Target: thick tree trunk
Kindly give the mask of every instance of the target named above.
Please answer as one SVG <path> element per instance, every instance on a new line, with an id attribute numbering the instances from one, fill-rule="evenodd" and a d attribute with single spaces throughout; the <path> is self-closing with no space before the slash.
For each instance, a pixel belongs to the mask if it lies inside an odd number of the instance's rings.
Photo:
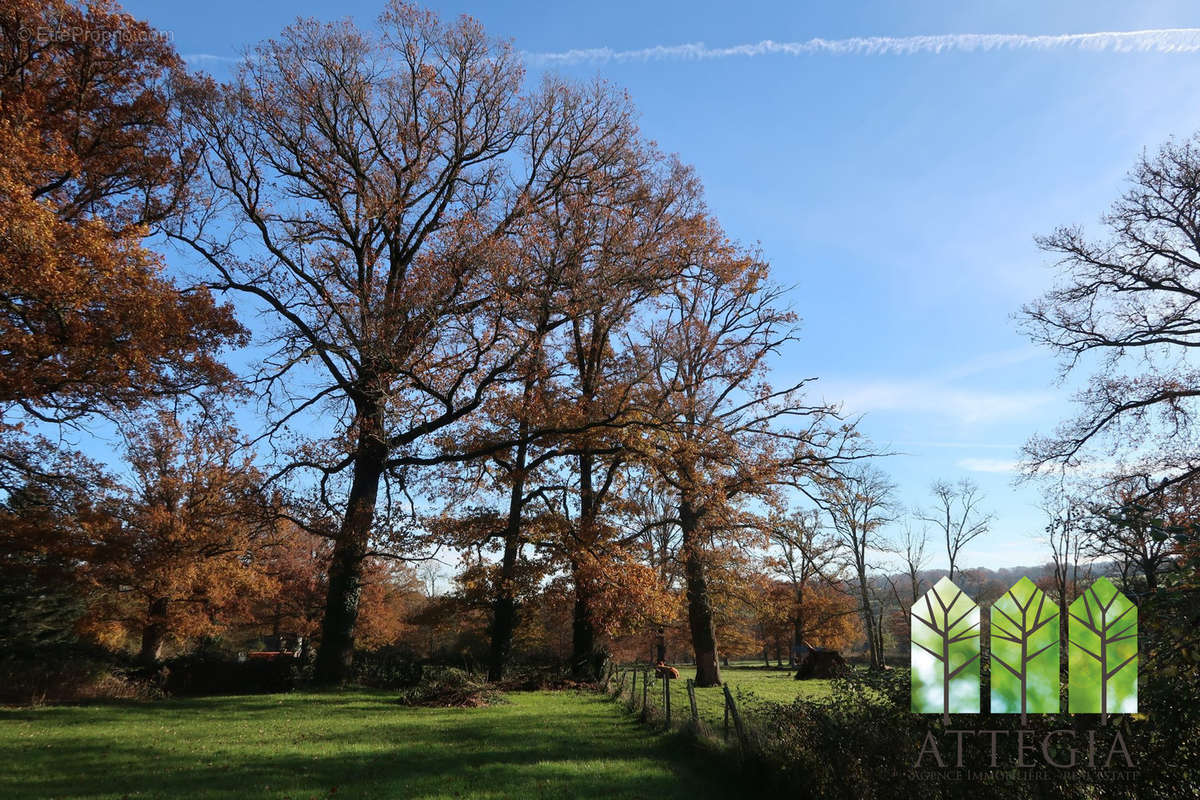
<path id="1" fill-rule="evenodd" d="M 156 598 L 149 603 L 147 623 L 143 627 L 139 660 L 143 664 L 149 666 L 155 665 L 161 657 L 162 649 L 168 630 L 168 624 L 167 615 L 169 602 L 167 598 Z"/>
<path id="2" fill-rule="evenodd" d="M 680 516 L 685 572 L 689 625 L 696 662 L 696 673 L 695 684 L 700 687 L 711 687 L 720 685 L 721 681 L 713 614 L 699 538 L 699 515 L 686 497 L 680 503 Z"/>
<path id="3" fill-rule="evenodd" d="M 1156 564 L 1152 561 L 1145 561 L 1142 566 L 1147 586 L 1147 592 L 1151 594 L 1155 593 L 1158 585 Z"/>
<path id="4" fill-rule="evenodd" d="M 580 590 L 581 582 L 576 578 L 576 596 L 574 608 L 573 633 L 572 674 L 578 678 L 589 680 L 599 680 L 609 654 L 597 645 L 597 638 L 588 593 Z"/>
<path id="5" fill-rule="evenodd" d="M 491 682 L 502 680 L 510 657 L 517 620 L 517 608 L 514 593 L 514 585 L 517 562 L 521 546 L 520 540 L 525 479 L 524 469 L 527 451 L 526 444 L 518 445 L 510 493 L 510 502 L 504 537 L 504 550 L 493 609 L 488 678 Z"/>
<path id="6" fill-rule="evenodd" d="M 384 438 L 381 415 L 377 409 L 370 408 L 360 412 L 358 423 L 359 431 L 351 485 L 343 523 L 335 544 L 328 575 L 327 601 L 322 626 L 322 638 L 317 654 L 314 676 L 317 683 L 328 685 L 342 683 L 348 678 L 353 659 L 354 635 L 363 583 L 363 563 L 368 550 L 370 533 L 373 525 L 380 481 L 386 465 L 387 447 Z"/>
<path id="7" fill-rule="evenodd" d="M 592 618 L 591 585 L 590 579 L 582 573 L 576 561 L 572 565 L 575 590 L 575 600 L 571 665 L 573 674 L 578 678 L 592 680 L 598 679 L 609 654 L 598 646 L 595 626 Z M 599 509 L 593 488 L 594 454 L 584 451 L 579 457 L 580 483 L 579 544 L 586 548 L 594 546 L 596 525 Z"/>

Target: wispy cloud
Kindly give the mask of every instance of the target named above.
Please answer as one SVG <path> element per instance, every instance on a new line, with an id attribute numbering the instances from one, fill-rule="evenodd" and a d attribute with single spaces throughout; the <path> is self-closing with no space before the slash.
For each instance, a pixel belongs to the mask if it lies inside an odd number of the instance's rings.
<path id="1" fill-rule="evenodd" d="M 1019 462 L 1015 460 L 980 458 L 963 458 L 956 463 L 958 467 L 972 472 L 989 473 L 1016 473 L 1019 468 Z"/>
<path id="2" fill-rule="evenodd" d="M 983 458 L 963 458 L 956 462 L 957 467 L 973 472 L 988 473 L 1016 473 L 1022 469 L 1021 461 L 1014 460 Z M 1110 474 L 1119 467 L 1116 462 L 1105 460 L 1095 460 L 1086 462 L 1067 468 L 1066 473 L 1075 477 L 1101 476 Z M 1053 472 L 1053 468 L 1047 468 L 1039 474 L 1049 474 Z"/>
<path id="3" fill-rule="evenodd" d="M 842 400 L 846 412 L 853 414 L 875 411 L 895 411 L 932 414 L 952 418 L 967 424 L 1026 418 L 1035 410 L 1053 400 L 1053 395 L 1047 392 L 990 390 L 954 387 L 939 380 L 918 378 L 902 380 L 875 380 L 851 383 L 830 382 L 825 388 L 826 399 L 833 401 Z"/>
<path id="4" fill-rule="evenodd" d="M 616 50 L 606 47 L 523 54 L 528 62 L 542 66 L 676 60 L 702 60 L 779 55 L 792 56 L 820 55 L 875 56 L 1028 50 L 1035 51 L 1066 49 L 1095 52 L 1142 53 L 1200 53 L 1200 27 L 1045 35 L 1005 34 L 952 34 L 892 37 L 857 37 L 842 39 L 815 38 L 796 42 L 778 42 L 769 40 L 723 47 L 710 47 L 700 42 L 674 45 L 656 45 L 640 49 Z"/>
<path id="5" fill-rule="evenodd" d="M 1013 451 L 1017 450 L 1020 445 L 1008 443 L 993 443 L 969 441 L 923 441 L 895 441 L 890 444 L 903 448 L 940 449 L 1001 449 Z"/>

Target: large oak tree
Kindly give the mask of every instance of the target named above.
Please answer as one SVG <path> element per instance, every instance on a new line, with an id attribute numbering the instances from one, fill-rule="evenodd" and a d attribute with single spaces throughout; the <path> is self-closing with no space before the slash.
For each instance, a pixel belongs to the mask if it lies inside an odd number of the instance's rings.
<path id="1" fill-rule="evenodd" d="M 459 447 L 451 432 L 481 407 L 492 390 L 510 382 L 531 341 L 511 324 L 523 298 L 515 249 L 520 221 L 589 173 L 623 145 L 627 122 L 620 99 L 601 87 L 578 89 L 550 80 L 527 94 L 518 55 L 506 44 L 492 40 L 468 17 L 445 25 L 432 14 L 393 2 L 371 32 L 351 25 L 301 21 L 257 48 L 228 86 L 195 86 L 192 122 L 206 143 L 204 166 L 214 203 L 174 233 L 209 264 L 215 288 L 244 293 L 269 314 L 276 349 L 262 363 L 262 389 L 271 402 L 271 434 L 318 413 L 333 421 L 332 437 L 284 466 L 280 475 L 313 474 L 323 504 L 341 519 L 336 535 L 316 675 L 325 682 L 344 678 L 352 657 L 363 561 L 370 551 L 373 533 L 389 526 L 392 501 L 404 496 L 411 467 L 476 458 L 514 444 L 489 440 L 480 450 Z"/>

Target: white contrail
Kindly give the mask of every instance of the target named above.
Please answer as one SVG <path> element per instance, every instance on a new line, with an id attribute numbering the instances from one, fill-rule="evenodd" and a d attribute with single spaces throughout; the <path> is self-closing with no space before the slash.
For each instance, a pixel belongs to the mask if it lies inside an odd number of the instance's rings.
<path id="1" fill-rule="evenodd" d="M 817 38 L 796 42 L 777 42 L 769 40 L 726 47 L 710 47 L 702 43 L 662 45 L 630 50 L 615 50 L 608 48 L 575 49 L 561 52 L 522 53 L 529 63 L 542 66 L 676 60 L 703 60 L 770 55 L 798 56 L 820 54 L 849 55 L 902 55 L 1009 50 L 1035 50 L 1074 49 L 1088 51 L 1167 53 L 1200 53 L 1200 28 L 1173 28 L 1130 31 L 1043 35 L 1003 34 L 956 34 L 895 37 L 858 37 L 834 40 Z"/>
<path id="2" fill-rule="evenodd" d="M 237 64 L 244 61 L 246 57 L 238 56 L 227 56 L 204 53 L 195 53 L 182 55 L 183 60 L 191 65 L 199 65 L 209 63 L 222 63 Z"/>

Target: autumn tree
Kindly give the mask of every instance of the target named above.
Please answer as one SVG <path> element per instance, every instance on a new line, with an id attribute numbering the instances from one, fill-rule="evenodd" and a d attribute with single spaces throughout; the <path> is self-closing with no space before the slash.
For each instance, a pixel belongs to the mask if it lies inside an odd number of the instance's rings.
<path id="1" fill-rule="evenodd" d="M 228 306 L 217 306 L 207 288 L 179 285 L 167 277 L 161 257 L 146 248 L 142 240 L 185 202 L 187 178 L 195 160 L 181 134 L 170 85 L 183 64 L 163 34 L 125 14 L 112 2 L 78 4 L 57 0 L 13 0 L 0 8 L 0 259 L 0 426 L 11 427 L 17 414 L 51 422 L 74 421 L 96 411 L 131 408 L 151 397 L 186 392 L 230 378 L 215 356 L 222 345 L 239 340 L 241 331 Z"/>
<path id="2" fill-rule="evenodd" d="M 168 638 L 185 638 L 213 630 L 220 620 L 245 610 L 270 580 L 257 565 L 257 554 L 274 520 L 259 490 L 262 478 L 241 446 L 236 432 L 227 422 L 204 417 L 187 424 L 165 411 L 130 432 L 127 456 L 134 480 L 110 503 L 110 516 L 96 521 L 90 531 L 91 545 L 79 555 L 87 580 L 102 592 L 103 601 L 90 611 L 92 628 L 98 632 L 111 623 L 131 627 L 140 637 L 140 659 L 147 664 L 157 661 Z"/>
<path id="3" fill-rule="evenodd" d="M 681 578 L 678 555 L 680 541 L 679 530 L 675 520 L 672 495 L 664 483 L 654 480 L 652 471 L 646 470 L 645 465 L 634 462 L 627 480 L 628 487 L 623 504 L 627 539 L 639 542 L 645 563 L 653 569 L 657 580 L 657 590 L 670 601 L 663 608 L 660 618 L 650 620 L 654 640 L 653 661 L 667 661 L 672 628 L 677 626 L 684 616 L 683 604 L 677 601 Z"/>
<path id="4" fill-rule="evenodd" d="M 275 639 L 285 635 L 302 637 L 302 649 L 306 650 L 319 627 L 327 591 L 326 574 L 331 547 L 329 538 L 315 534 L 285 519 L 277 519 L 274 524 L 266 529 L 260 545 L 256 548 L 254 566 L 268 578 L 243 621 L 257 633 L 266 632 Z"/>
<path id="5" fill-rule="evenodd" d="M 652 412 L 656 428 L 643 438 L 644 457 L 675 496 L 675 522 L 680 530 L 690 633 L 697 663 L 696 685 L 713 686 L 720 682 L 712 596 L 709 589 L 710 558 L 718 539 L 745 533 L 744 504 L 752 498 L 765 502 L 782 485 L 800 485 L 823 476 L 829 467 L 848 455 L 853 440 L 849 428 L 838 423 L 835 408 L 805 403 L 802 395 L 807 379 L 777 390 L 766 380 L 769 363 L 796 334 L 796 316 L 780 307 L 784 292 L 768 284 L 767 265 L 732 245 L 712 226 L 697 238 L 679 279 L 661 301 L 662 312 L 649 334 L 654 351 L 655 371 L 649 387 L 659 398 Z"/>
<path id="6" fill-rule="evenodd" d="M 874 594 L 869 575 L 872 553 L 882 552 L 888 546 L 883 537 L 883 528 L 894 520 L 894 485 L 882 471 L 870 466 L 860 466 L 846 473 L 841 480 L 829 483 L 823 489 L 822 504 L 828 513 L 839 548 L 854 574 L 859 610 L 867 640 L 871 668 L 882 668 L 879 632 L 880 621 L 875 611 Z"/>
<path id="7" fill-rule="evenodd" d="M 934 498 L 931 507 L 918 513 L 919 519 L 934 526 L 942 536 L 949 563 L 949 578 L 953 581 L 961 550 L 973 540 L 987 533 L 995 515 L 982 510 L 983 496 L 978 486 L 969 479 L 965 478 L 955 483 L 940 480 L 933 483 L 930 490 Z"/>
<path id="8" fill-rule="evenodd" d="M 668 281 L 680 232 L 689 224 L 696 191 L 690 171 L 637 141 L 627 122 L 613 137 L 623 144 L 610 150 L 608 161 L 594 160 L 591 171 L 562 188 L 556 201 L 531 211 L 513 225 L 518 251 L 512 256 L 520 264 L 518 316 L 511 322 L 524 343 L 524 356 L 514 367 L 513 387 L 492 392 L 468 437 L 469 447 L 484 451 L 493 440 L 515 443 L 485 459 L 487 473 L 507 495 L 503 524 L 497 531 L 503 540 L 493 621 L 492 679 L 501 678 L 516 625 L 516 605 L 506 588 L 527 538 L 522 529 L 522 518 L 532 504 L 540 515 L 572 520 L 558 539 L 576 585 L 576 673 L 595 675 L 594 569 L 580 570 L 581 562 L 604 561 L 604 572 L 621 574 L 622 567 L 605 548 L 608 538 L 601 534 L 600 511 L 623 463 L 620 431 L 632 425 L 633 389 L 638 383 L 637 357 L 621 340 L 640 305 Z M 578 513 L 550 501 L 570 495 Z M 613 112 L 628 117 L 628 111 L 613 105 Z M 603 473 L 602 481 L 593 480 L 595 470 Z M 624 572 L 637 568 L 626 560 Z"/>
<path id="9" fill-rule="evenodd" d="M 1171 486 L 1162 491 L 1150 492 L 1146 483 L 1134 478 L 1108 486 L 1106 502 L 1094 503 L 1085 519 L 1076 522 L 1087 531 L 1083 539 L 1084 553 L 1094 559 L 1112 559 L 1120 570 L 1124 592 L 1134 591 L 1135 582 L 1143 584 L 1146 592 L 1153 593 L 1158 587 L 1162 573 L 1171 562 L 1175 553 L 1174 548 L 1172 504 L 1183 487 Z"/>
<path id="10" fill-rule="evenodd" d="M 389 529 L 415 466 L 478 458 L 514 443 L 490 441 L 482 451 L 460 448 L 452 430 L 481 407 L 490 391 L 510 380 L 530 341 L 511 326 L 521 287 L 513 226 L 588 174 L 624 141 L 625 117 L 612 93 L 599 87 L 576 89 L 551 79 L 524 94 L 520 58 L 508 44 L 492 41 L 469 17 L 444 25 L 434 14 L 392 2 L 374 30 L 303 20 L 258 47 L 227 86 L 192 86 L 189 120 L 206 145 L 202 164 L 213 202 L 172 233 L 208 265 L 215 289 L 243 293 L 274 320 L 274 352 L 263 360 L 260 376 L 273 438 L 319 411 L 334 424 L 330 439 L 300 448 L 277 477 L 311 476 L 322 504 L 340 520 L 335 536 L 317 667 L 319 681 L 342 680 L 352 657 L 363 561 L 379 528 Z"/>
<path id="11" fill-rule="evenodd" d="M 1024 449 L 1030 472 L 1053 466 L 1071 469 L 1094 459 L 1116 455 L 1124 460 L 1114 479 L 1140 476 L 1153 479 L 1143 492 L 1157 492 L 1170 485 L 1188 482 L 1200 474 L 1195 423 L 1200 376 L 1189 355 L 1200 345 L 1200 312 L 1195 301 L 1200 294 L 1200 138 L 1169 142 L 1153 154 L 1143 156 L 1129 175 L 1129 188 L 1101 219 L 1105 233 L 1092 237 L 1078 227 L 1063 227 L 1037 240 L 1042 249 L 1056 258 L 1057 286 L 1022 310 L 1024 328 L 1034 341 L 1052 348 L 1062 357 L 1064 376 L 1094 362 L 1096 371 L 1078 397 L 1080 412 L 1050 435 L 1031 438 Z"/>
<path id="12" fill-rule="evenodd" d="M 839 579 L 841 570 L 837 542 L 824 531 L 820 522 L 819 511 L 793 512 L 774 521 L 770 526 L 769 539 L 772 548 L 766 563 L 767 568 L 782 577 L 791 590 L 791 599 L 787 607 L 790 613 L 791 645 L 794 652 L 808 644 L 810 632 L 822 627 L 824 622 L 814 611 L 813 606 L 820 603 L 816 596 L 818 585 L 830 585 Z"/>
<path id="13" fill-rule="evenodd" d="M 615 419 L 617 426 L 589 429 L 572 438 L 576 453 L 572 467 L 578 505 L 567 551 L 575 592 L 572 665 L 577 674 L 596 676 L 606 655 L 597 640 L 598 618 L 594 598 L 612 561 L 606 552 L 618 526 L 605 516 L 632 458 L 624 424 L 646 421 L 640 409 L 647 401 L 638 391 L 650 380 L 655 360 L 644 355 L 645 344 L 635 333 L 647 303 L 677 287 L 690 248 L 705 231 L 699 185 L 692 171 L 673 159 L 666 159 L 652 149 L 644 148 L 634 154 L 640 162 L 636 171 L 599 195 L 600 204 L 610 209 L 595 215 L 596 244 L 573 272 L 568 303 L 573 310 L 567 342 L 569 398 L 589 416 Z"/>

